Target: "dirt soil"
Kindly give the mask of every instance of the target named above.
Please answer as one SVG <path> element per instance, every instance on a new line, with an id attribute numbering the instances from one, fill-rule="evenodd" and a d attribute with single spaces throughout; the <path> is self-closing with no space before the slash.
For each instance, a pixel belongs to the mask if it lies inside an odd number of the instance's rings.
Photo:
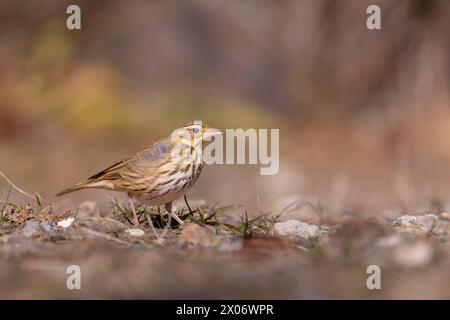
<path id="1" fill-rule="evenodd" d="M 230 211 L 209 224 L 193 217 L 184 217 L 185 224 L 180 227 L 173 223 L 170 229 L 157 225 L 157 237 L 144 217 L 138 231 L 117 211 L 99 212 L 94 203 L 81 204 L 78 212 L 61 215 L 35 214 L 28 208 L 4 208 L 0 228 L 0 299 L 102 298 L 223 299 L 292 299 L 335 298 L 339 299 L 412 298 L 450 298 L 449 288 L 450 247 L 447 241 L 448 215 L 444 213 L 402 217 L 394 221 L 369 218 L 343 218 L 339 221 L 324 221 L 316 226 L 305 225 L 318 233 L 305 235 L 304 225 L 291 221 L 262 220 L 250 221 L 244 231 L 238 220 L 230 218 Z M 367 268 L 371 265 L 379 266 L 381 271 L 381 289 L 367 289 Z M 81 290 L 67 288 L 67 280 L 70 275 L 66 272 L 70 265 L 79 265 L 81 273 Z"/>

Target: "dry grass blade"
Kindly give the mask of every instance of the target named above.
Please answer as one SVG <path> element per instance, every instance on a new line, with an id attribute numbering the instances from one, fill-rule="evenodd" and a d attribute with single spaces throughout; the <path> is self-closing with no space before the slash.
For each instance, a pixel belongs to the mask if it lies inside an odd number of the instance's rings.
<path id="1" fill-rule="evenodd" d="M 9 200 L 11 194 L 12 188 L 12 187 L 11 185 L 8 191 L 8 193 L 4 202 L 4 204 L 1 211 L 1 217 L 5 216 L 4 215 L 4 212 L 7 206 L 8 206 Z"/>
<path id="2" fill-rule="evenodd" d="M 297 203 L 299 202 L 296 200 L 288 205 L 283 209 L 281 211 L 276 217 L 275 215 L 275 219 L 279 219 L 280 218 L 282 214 L 290 212 L 298 209 L 304 206 L 308 206 L 311 207 L 318 216 L 321 222 L 324 218 L 323 215 L 323 209 L 321 205 L 320 200 L 317 205 L 315 205 L 308 201 L 306 202 Z"/>
<path id="3" fill-rule="evenodd" d="M 108 196 L 110 199 L 110 200 L 116 208 L 118 208 L 121 213 L 124 214 L 126 213 L 126 209 L 118 202 L 117 198 L 113 196 L 110 194 L 108 194 Z"/>
<path id="4" fill-rule="evenodd" d="M 230 206 L 226 206 L 218 208 L 208 215 L 204 220 L 207 221 L 214 217 L 216 217 L 218 214 L 223 213 L 230 209 L 234 208 L 234 205 L 228 205 Z M 214 208 L 214 207 L 215 206 L 211 207 Z M 212 211 L 211 209 L 210 211 Z"/>
<path id="5" fill-rule="evenodd" d="M 50 202 L 45 199 L 37 193 L 33 196 L 33 195 L 23 190 L 18 187 L 1 171 L 0 172 L 0 176 L 1 176 L 7 181 L 9 185 L 20 193 L 32 199 L 37 200 L 37 201 L 39 205 L 41 200 L 47 203 L 48 204 L 50 204 Z"/>
<path id="6" fill-rule="evenodd" d="M 153 222 L 152 221 L 149 213 L 147 212 L 145 212 L 145 215 L 150 226 L 152 230 L 158 239 L 159 241 L 160 237 L 159 234 L 154 226 Z"/>
<path id="7" fill-rule="evenodd" d="M 108 235 L 100 232 L 95 231 L 91 229 L 84 227 L 80 229 L 85 232 L 87 232 L 86 233 L 96 237 L 105 239 L 111 241 L 128 246 L 131 246 L 131 244 L 127 242 L 122 240 Z"/>
<path id="8" fill-rule="evenodd" d="M 165 226 L 162 235 L 161 233 L 161 238 L 164 238 L 167 234 L 171 228 L 172 217 L 169 213 L 168 217 L 168 221 Z"/>

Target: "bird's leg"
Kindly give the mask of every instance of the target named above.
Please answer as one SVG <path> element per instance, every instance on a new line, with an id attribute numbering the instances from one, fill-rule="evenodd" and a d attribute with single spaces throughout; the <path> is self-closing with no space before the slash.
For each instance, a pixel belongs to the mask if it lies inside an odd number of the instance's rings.
<path id="1" fill-rule="evenodd" d="M 174 213 L 173 214 L 172 207 L 172 202 L 169 202 L 165 204 L 165 209 L 169 215 L 170 214 L 180 225 L 182 225 L 185 223 Z"/>
<path id="2" fill-rule="evenodd" d="M 128 198 L 129 206 L 132 212 L 133 218 L 133 224 L 137 226 L 139 226 L 139 221 L 137 217 L 136 210 L 134 206 L 133 196 L 129 194 L 128 193 Z"/>

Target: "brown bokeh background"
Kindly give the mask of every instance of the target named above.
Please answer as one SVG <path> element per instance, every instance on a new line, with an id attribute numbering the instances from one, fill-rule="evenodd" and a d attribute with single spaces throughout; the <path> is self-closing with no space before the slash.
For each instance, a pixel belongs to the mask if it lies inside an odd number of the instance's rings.
<path id="1" fill-rule="evenodd" d="M 84 191 L 59 199 L 52 198 L 56 192 L 151 144 L 185 123 L 200 119 L 217 128 L 280 128 L 280 172 L 273 176 L 260 176 L 258 166 L 215 166 L 208 168 L 189 196 L 223 204 L 242 204 L 256 211 L 276 211 L 295 200 L 321 202 L 328 214 L 355 213 L 362 207 L 376 215 L 389 215 L 392 209 L 420 210 L 439 206 L 444 211 L 449 198 L 450 158 L 450 2 L 443 0 L 340 1 L 330 0 L 217 1 L 199 0 L 178 2 L 158 1 L 77 1 L 82 11 L 82 31 L 66 30 L 66 7 L 74 1 L 0 1 L 0 168 L 19 186 L 30 191 L 36 191 L 53 202 L 57 208 L 74 208 L 80 201 L 92 199 L 104 203 L 110 201 L 104 191 Z M 373 31 L 366 29 L 366 7 L 377 3 L 382 9 L 382 29 Z M 9 186 L 2 181 L 0 187 L 6 192 Z"/>

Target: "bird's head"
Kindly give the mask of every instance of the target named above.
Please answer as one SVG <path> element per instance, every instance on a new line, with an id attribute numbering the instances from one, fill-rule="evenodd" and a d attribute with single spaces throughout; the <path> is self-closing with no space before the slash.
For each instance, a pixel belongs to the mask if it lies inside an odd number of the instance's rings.
<path id="1" fill-rule="evenodd" d="M 180 143 L 186 146 L 193 147 L 201 146 L 203 142 L 210 141 L 212 137 L 223 133 L 219 129 L 211 128 L 205 124 L 200 121 L 195 121 L 175 130 L 172 134 L 172 142 Z"/>

